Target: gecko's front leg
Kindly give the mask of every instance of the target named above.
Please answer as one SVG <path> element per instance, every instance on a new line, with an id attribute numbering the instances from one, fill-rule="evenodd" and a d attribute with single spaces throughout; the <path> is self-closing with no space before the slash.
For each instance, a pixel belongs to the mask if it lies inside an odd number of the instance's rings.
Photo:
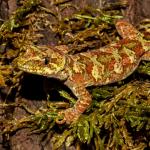
<path id="1" fill-rule="evenodd" d="M 89 93 L 85 87 L 81 85 L 76 85 L 78 84 L 74 83 L 67 81 L 65 84 L 69 87 L 78 99 L 74 106 L 72 108 L 66 109 L 67 110 L 63 111 L 64 117 L 64 119 L 59 122 L 58 120 L 57 123 L 60 124 L 66 122 L 67 124 L 71 124 L 69 123 L 76 121 L 79 117 L 90 105 L 92 101 L 91 95 Z"/>

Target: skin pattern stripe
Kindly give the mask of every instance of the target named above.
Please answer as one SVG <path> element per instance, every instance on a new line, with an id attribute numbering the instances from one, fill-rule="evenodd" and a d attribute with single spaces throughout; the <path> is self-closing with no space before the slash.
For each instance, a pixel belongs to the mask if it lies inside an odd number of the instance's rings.
<path id="1" fill-rule="evenodd" d="M 64 113 L 64 119 L 60 121 L 57 121 L 57 123 L 70 123 L 77 120 L 80 115 L 85 112 L 90 105 L 92 101 L 92 97 L 87 90 L 86 87 L 94 85 L 104 85 L 108 84 L 122 80 L 126 78 L 135 71 L 139 64 L 142 59 L 146 60 L 150 60 L 150 42 L 143 39 L 142 34 L 137 31 L 130 23 L 125 20 L 118 20 L 116 23 L 116 29 L 123 39 L 115 43 L 112 42 L 111 44 L 101 48 L 86 52 L 80 53 L 74 55 L 70 55 L 66 52 L 69 51 L 68 47 L 63 45 L 55 47 L 41 46 L 33 46 L 28 45 L 24 54 L 18 58 L 17 63 L 19 69 L 29 73 L 50 77 L 57 78 L 63 81 L 65 85 L 69 87 L 77 98 L 77 101 L 73 107 L 59 113 Z"/>

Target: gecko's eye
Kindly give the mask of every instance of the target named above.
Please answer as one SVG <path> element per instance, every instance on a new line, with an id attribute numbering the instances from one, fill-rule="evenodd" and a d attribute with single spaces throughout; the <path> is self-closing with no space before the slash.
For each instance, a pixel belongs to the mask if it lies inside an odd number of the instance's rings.
<path id="1" fill-rule="evenodd" d="M 50 58 L 49 57 L 45 57 L 44 60 L 45 65 L 46 65 L 50 62 Z"/>

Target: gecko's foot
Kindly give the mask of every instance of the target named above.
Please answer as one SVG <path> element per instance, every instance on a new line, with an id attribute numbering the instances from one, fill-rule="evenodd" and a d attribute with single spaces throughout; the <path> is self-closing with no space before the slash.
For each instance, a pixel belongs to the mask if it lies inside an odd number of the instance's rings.
<path id="1" fill-rule="evenodd" d="M 63 123 L 72 124 L 70 123 L 74 122 L 79 118 L 80 114 L 81 113 L 78 113 L 75 109 L 71 108 L 70 108 L 66 110 L 59 113 L 59 114 L 64 116 L 65 117 L 61 120 L 58 120 L 57 118 L 56 123 L 58 124 L 65 124 Z"/>

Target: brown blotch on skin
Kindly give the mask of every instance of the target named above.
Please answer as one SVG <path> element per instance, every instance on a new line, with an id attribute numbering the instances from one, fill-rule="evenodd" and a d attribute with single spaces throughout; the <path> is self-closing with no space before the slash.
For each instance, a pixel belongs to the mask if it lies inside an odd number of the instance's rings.
<path id="1" fill-rule="evenodd" d="M 116 62 L 114 58 L 113 60 L 112 60 L 109 62 L 107 67 L 109 71 L 115 70 L 114 69 L 114 65 Z"/>
<path id="2" fill-rule="evenodd" d="M 141 57 L 143 55 L 144 51 L 144 50 L 141 43 L 138 43 L 136 47 L 134 49 L 135 53 L 137 57 Z"/>
<path id="3" fill-rule="evenodd" d="M 124 55 L 122 57 L 122 64 L 123 66 L 127 66 L 131 64 L 131 61 L 129 57 L 130 56 Z"/>
<path id="4" fill-rule="evenodd" d="M 93 69 L 93 63 L 90 63 L 90 65 L 89 63 L 87 67 L 86 65 L 86 68 L 87 74 L 91 74 Z"/>
<path id="5" fill-rule="evenodd" d="M 78 73 L 74 74 L 73 73 L 72 80 L 73 81 L 74 81 L 78 84 L 80 84 L 84 82 L 84 79 L 82 74 Z"/>

